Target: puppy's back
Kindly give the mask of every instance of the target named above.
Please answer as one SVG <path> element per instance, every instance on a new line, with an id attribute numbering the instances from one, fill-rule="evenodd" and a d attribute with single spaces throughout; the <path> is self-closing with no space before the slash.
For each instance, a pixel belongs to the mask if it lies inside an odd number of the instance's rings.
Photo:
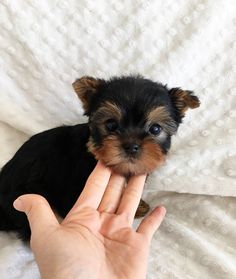
<path id="1" fill-rule="evenodd" d="M 96 163 L 92 155 L 88 153 L 86 145 L 89 137 L 89 130 L 87 124 L 79 124 L 81 125 L 59 127 L 38 134 L 30 138 L 16 153 L 13 157 L 2 169 L 0 175 L 0 230 L 16 230 L 25 239 L 29 239 L 29 229 L 27 220 L 24 214 L 16 211 L 12 205 L 14 200 L 20 195 L 28 193 L 33 193 L 43 195 L 62 217 L 64 217 L 77 198 L 84 186 L 86 180 Z"/>

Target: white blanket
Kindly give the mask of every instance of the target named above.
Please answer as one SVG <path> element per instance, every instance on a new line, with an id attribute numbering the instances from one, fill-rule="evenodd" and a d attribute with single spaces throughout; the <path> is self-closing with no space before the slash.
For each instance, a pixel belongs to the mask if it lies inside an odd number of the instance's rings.
<path id="1" fill-rule="evenodd" d="M 81 105 L 71 87 L 71 83 L 80 76 L 87 75 L 104 78 L 119 74 L 138 73 L 173 87 L 178 86 L 195 91 L 202 103 L 199 109 L 189 111 L 175 138 L 166 164 L 149 177 L 145 192 L 146 198 L 153 205 L 159 202 L 166 206 L 169 213 L 164 224 L 154 239 L 150 257 L 148 278 L 236 278 L 235 219 L 236 199 L 194 195 L 190 194 L 205 194 L 227 196 L 236 196 L 236 78 L 235 58 L 236 46 L 236 7 L 234 1 L 204 0 L 120 1 L 97 1 L 21 0 L 15 1 L 1 0 L 0 5 L 0 162 L 1 166 L 13 155 L 16 150 L 29 136 L 46 129 L 64 124 L 75 124 L 86 120 L 82 115 Z M 37 270 L 30 251 L 12 236 L 7 236 L 3 232 L 0 236 L 0 278 L 37 278 Z M 158 192 L 158 190 L 179 192 L 189 194 L 178 194 L 170 192 Z"/>

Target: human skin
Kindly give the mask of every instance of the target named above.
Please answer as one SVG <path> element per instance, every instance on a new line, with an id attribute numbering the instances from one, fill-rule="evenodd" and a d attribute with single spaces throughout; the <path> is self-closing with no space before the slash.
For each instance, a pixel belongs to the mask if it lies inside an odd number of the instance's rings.
<path id="1" fill-rule="evenodd" d="M 48 203 L 42 196 L 31 194 L 20 196 L 14 203 L 15 209 L 23 212 L 27 215 L 31 230 L 31 237 L 30 244 L 43 279 L 65 279 L 79 278 L 106 279 L 130 279 L 141 279 L 146 278 L 148 254 L 151 240 L 155 232 L 161 223 L 165 215 L 165 208 L 161 207 L 157 207 L 146 217 L 142 221 L 137 230 L 132 229 L 132 225 L 136 210 L 138 206 L 144 186 L 146 175 L 132 176 L 126 185 L 125 178 L 113 172 L 99 162 L 88 179 L 84 189 L 77 201 L 64 220 L 59 223 Z"/>

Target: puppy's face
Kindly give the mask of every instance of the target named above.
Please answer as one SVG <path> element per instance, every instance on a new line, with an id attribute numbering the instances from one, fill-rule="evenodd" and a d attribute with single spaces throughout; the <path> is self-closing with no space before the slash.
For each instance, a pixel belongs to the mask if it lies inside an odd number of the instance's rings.
<path id="1" fill-rule="evenodd" d="M 126 176 L 136 174 L 149 173 L 162 164 L 170 147 L 171 141 L 171 136 L 176 132 L 185 112 L 189 108 L 195 108 L 199 106 L 199 99 L 189 91 L 185 91 L 178 88 L 168 89 L 164 86 L 158 83 L 143 78 L 139 76 L 127 76 L 129 77 L 113 78 L 108 81 L 88 77 L 84 77 L 74 82 L 73 86 L 82 103 L 85 110 L 85 114 L 89 116 L 89 123 L 91 135 L 88 144 L 89 151 L 94 154 L 95 158 L 102 161 L 106 165 L 110 167 L 116 172 Z"/>

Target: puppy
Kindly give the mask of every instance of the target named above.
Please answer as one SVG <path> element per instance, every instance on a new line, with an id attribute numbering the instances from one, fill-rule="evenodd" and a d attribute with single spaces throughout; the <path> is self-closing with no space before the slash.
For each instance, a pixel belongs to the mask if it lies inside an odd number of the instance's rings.
<path id="1" fill-rule="evenodd" d="M 73 88 L 82 102 L 85 113 L 88 117 L 88 123 L 71 126 L 64 126 L 51 129 L 33 136 L 18 150 L 14 156 L 2 169 L 0 175 L 0 230 L 11 231 L 16 231 L 22 240 L 30 240 L 30 230 L 26 216 L 22 213 L 15 210 L 12 205 L 14 200 L 21 194 L 32 193 L 43 195 L 59 215 L 64 218 L 80 194 L 90 173 L 96 165 L 98 159 L 115 172 L 127 177 L 139 174 L 149 173 L 160 166 L 164 161 L 171 144 L 171 138 L 176 132 L 188 108 L 197 108 L 200 104 L 198 98 L 190 91 L 175 88 L 169 89 L 161 84 L 139 76 L 113 77 L 109 80 L 97 79 L 90 77 L 83 77 L 73 82 Z M 141 202 L 137 215 L 144 215 L 149 208 L 146 203 Z"/>

